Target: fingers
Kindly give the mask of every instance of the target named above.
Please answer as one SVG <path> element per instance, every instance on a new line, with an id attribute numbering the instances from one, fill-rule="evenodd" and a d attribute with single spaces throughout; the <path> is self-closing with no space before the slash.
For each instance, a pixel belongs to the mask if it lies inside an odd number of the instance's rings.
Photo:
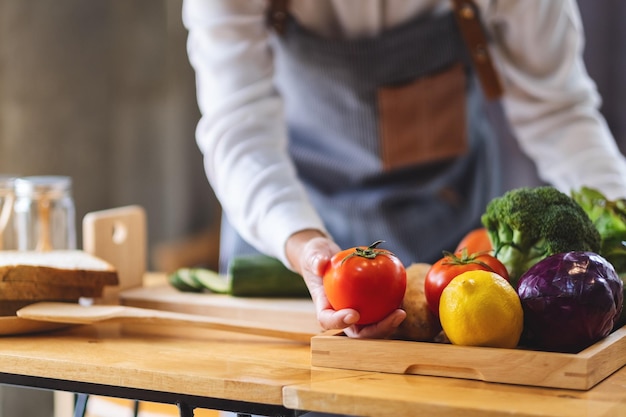
<path id="1" fill-rule="evenodd" d="M 351 309 L 345 309 L 336 311 L 331 308 L 321 310 L 318 314 L 318 320 L 323 329 L 327 330 L 336 329 L 343 329 L 355 325 L 358 321 L 360 317 L 359 313 L 355 310 Z"/>
<path id="2" fill-rule="evenodd" d="M 397 309 L 391 313 L 391 314 L 381 321 L 370 325 L 363 326 L 353 325 L 343 331 L 347 336 L 355 338 L 377 338 L 375 339 L 387 338 L 391 336 L 406 317 L 406 312 L 401 309 Z"/>

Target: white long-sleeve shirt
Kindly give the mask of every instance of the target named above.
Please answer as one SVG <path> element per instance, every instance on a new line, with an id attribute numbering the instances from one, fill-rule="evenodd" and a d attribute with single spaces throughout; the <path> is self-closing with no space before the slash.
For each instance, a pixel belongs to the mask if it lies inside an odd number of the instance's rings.
<path id="1" fill-rule="evenodd" d="M 260 250 L 285 262 L 284 245 L 290 235 L 302 229 L 324 229 L 323 223 L 309 202 L 287 152 L 287 137 L 282 100 L 275 92 L 272 84 L 273 66 L 265 18 L 267 0 L 185 0 L 183 4 L 183 22 L 189 31 L 188 46 L 189 59 L 196 72 L 198 101 L 202 117 L 197 129 L 197 142 L 204 156 L 206 174 L 225 214 L 244 239 Z M 540 178 L 566 192 L 584 185 L 598 188 L 610 198 L 626 197 L 626 164 L 598 110 L 600 99 L 582 61 L 583 29 L 575 0 L 476 0 L 484 22 L 493 39 L 491 51 L 505 89 L 503 105 L 521 147 L 536 164 Z M 291 11 L 301 24 L 322 36 L 352 38 L 374 35 L 426 11 L 439 13 L 449 9 L 449 1 L 443 0 L 291 0 Z"/>

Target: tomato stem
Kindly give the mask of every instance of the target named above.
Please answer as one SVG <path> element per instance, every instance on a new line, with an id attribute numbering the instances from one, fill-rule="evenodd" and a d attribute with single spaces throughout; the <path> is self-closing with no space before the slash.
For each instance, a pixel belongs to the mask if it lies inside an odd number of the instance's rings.
<path id="1" fill-rule="evenodd" d="M 442 264 L 449 265 L 460 265 L 477 264 L 491 272 L 495 272 L 493 268 L 486 263 L 476 258 L 489 253 L 489 251 L 480 252 L 474 253 L 470 255 L 467 250 L 467 248 L 463 248 L 461 252 L 460 257 L 457 254 L 446 251 L 443 251 L 443 254 L 446 260 Z"/>
<path id="2" fill-rule="evenodd" d="M 384 242 L 383 240 L 377 240 L 366 248 L 358 247 L 355 248 L 355 251 L 344 258 L 341 263 L 343 264 L 348 258 L 355 256 L 363 257 L 369 259 L 374 259 L 377 255 L 382 254 L 388 254 L 389 252 L 383 249 L 377 249 L 378 245 Z"/>

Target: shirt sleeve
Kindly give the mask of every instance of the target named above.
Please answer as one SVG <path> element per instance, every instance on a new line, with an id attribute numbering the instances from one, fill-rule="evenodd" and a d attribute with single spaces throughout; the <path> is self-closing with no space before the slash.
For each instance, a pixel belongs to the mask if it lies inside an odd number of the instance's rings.
<path id="1" fill-rule="evenodd" d="M 196 130 L 196 140 L 203 155 L 206 175 L 222 207 L 223 213 L 244 239 L 261 252 L 278 258 L 288 266 L 284 249 L 287 238 L 299 230 L 316 229 L 326 232 L 324 225 L 307 198 L 287 151 L 287 138 L 282 101 L 275 91 L 272 80 L 273 68 L 265 19 L 266 2 L 262 0 L 184 0 L 183 5 L 183 22 L 188 31 L 188 57 L 196 74 L 197 94 L 201 117 Z"/>
<path id="2" fill-rule="evenodd" d="M 522 149 L 535 161 L 540 177 L 565 192 L 585 186 L 597 188 L 611 198 L 626 198 L 626 163 L 599 111 L 600 99 L 595 85 L 587 73 L 583 61 L 584 34 L 578 8 L 574 0 L 537 0 L 527 1 L 505 0 L 491 2 L 481 0 L 487 26 L 493 36 L 494 42 L 493 54 L 505 87 L 504 108 Z"/>

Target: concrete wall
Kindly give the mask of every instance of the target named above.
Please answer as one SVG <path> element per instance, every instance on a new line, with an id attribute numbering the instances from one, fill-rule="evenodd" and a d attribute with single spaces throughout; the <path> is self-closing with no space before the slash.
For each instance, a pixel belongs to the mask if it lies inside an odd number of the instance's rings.
<path id="1" fill-rule="evenodd" d="M 195 144 L 194 131 L 199 115 L 196 104 L 194 76 L 186 55 L 186 33 L 180 18 L 181 0 L 0 0 L 0 172 L 22 175 L 62 174 L 73 177 L 78 225 L 86 212 L 137 203 L 147 209 L 150 245 L 171 240 L 207 228 L 216 217 L 215 202 L 202 168 L 201 156 Z"/>

